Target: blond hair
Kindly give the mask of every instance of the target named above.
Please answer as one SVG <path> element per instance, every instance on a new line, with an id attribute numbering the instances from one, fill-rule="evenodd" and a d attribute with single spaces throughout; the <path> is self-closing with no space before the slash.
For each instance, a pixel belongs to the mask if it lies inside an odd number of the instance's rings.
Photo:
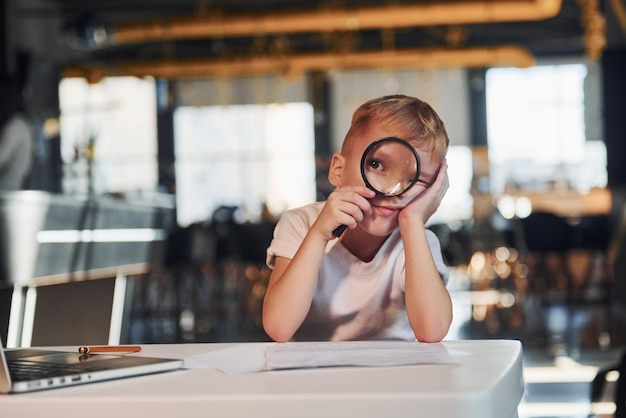
<path id="1" fill-rule="evenodd" d="M 389 95 L 367 101 L 354 111 L 351 124 L 342 147 L 342 153 L 349 151 L 356 138 L 364 134 L 371 127 L 376 126 L 393 131 L 398 136 L 410 143 L 416 148 L 429 153 L 434 160 L 439 161 L 445 157 L 449 143 L 449 139 L 443 122 L 429 104 L 417 98 L 403 95 Z"/>

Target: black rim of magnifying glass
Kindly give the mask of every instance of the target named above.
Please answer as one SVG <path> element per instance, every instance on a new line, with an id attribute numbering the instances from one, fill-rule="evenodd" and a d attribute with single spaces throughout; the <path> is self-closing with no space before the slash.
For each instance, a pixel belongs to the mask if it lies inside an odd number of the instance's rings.
<path id="1" fill-rule="evenodd" d="M 362 177 L 367 187 L 382 196 L 393 197 L 401 195 L 405 193 L 419 181 L 419 179 L 421 168 L 421 163 L 417 151 L 405 140 L 395 137 L 384 137 L 373 142 L 367 147 L 362 156 L 360 169 Z M 375 189 L 368 180 L 365 171 L 365 167 L 366 159 L 372 149 L 382 142 L 396 142 L 406 146 L 413 154 L 417 165 L 416 173 L 415 176 L 407 187 L 398 193 L 392 194 L 385 194 Z"/>

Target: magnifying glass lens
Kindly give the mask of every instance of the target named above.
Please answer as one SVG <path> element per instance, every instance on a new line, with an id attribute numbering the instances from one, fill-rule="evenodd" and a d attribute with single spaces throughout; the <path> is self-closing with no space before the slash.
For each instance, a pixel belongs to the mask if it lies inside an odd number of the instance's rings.
<path id="1" fill-rule="evenodd" d="M 378 140 L 369 145 L 363 154 L 361 161 L 361 174 L 366 186 L 380 195 L 388 197 L 398 196 L 409 190 L 418 180 L 420 172 L 420 164 L 417 152 L 407 141 L 394 137 L 387 137 Z M 341 225 L 332 232 L 337 238 L 346 230 L 346 225 Z"/>
<path id="2" fill-rule="evenodd" d="M 361 162 L 361 171 L 363 179 L 368 187 L 381 195 L 388 196 L 397 196 L 405 192 L 414 185 L 418 178 L 420 169 L 418 156 L 414 148 L 406 141 L 393 137 L 387 137 L 373 143 L 366 149 Z"/>

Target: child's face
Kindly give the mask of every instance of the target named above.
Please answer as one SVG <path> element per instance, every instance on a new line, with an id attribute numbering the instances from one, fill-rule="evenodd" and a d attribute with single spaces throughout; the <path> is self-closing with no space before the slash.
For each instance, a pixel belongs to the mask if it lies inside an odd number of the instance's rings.
<path id="1" fill-rule="evenodd" d="M 416 149 L 420 158 L 421 168 L 419 177 L 420 181 L 413 186 L 404 194 L 392 197 L 377 196 L 370 200 L 373 211 L 371 215 L 366 215 L 359 227 L 370 234 L 378 236 L 386 236 L 398 227 L 398 215 L 401 209 L 418 197 L 428 187 L 423 182 L 430 184 L 434 181 L 440 162 L 432 159 L 430 154 Z M 345 164 L 341 179 L 341 185 L 365 185 L 360 169 L 362 154 L 370 144 L 380 138 L 392 136 L 403 138 L 399 132 L 391 132 L 382 128 L 375 128 L 369 130 L 366 134 L 356 140 L 352 152 L 346 156 Z"/>

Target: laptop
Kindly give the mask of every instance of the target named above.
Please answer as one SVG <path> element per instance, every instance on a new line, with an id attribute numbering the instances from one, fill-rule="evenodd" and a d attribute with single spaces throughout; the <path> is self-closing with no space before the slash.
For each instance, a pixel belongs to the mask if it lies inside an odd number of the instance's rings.
<path id="1" fill-rule="evenodd" d="M 183 360 L 175 359 L 153 358 L 128 355 L 106 354 L 83 354 L 32 348 L 5 349 L 0 340 L 0 394 L 9 393 L 20 393 L 89 383 L 155 373 L 170 371 L 182 368 Z"/>

